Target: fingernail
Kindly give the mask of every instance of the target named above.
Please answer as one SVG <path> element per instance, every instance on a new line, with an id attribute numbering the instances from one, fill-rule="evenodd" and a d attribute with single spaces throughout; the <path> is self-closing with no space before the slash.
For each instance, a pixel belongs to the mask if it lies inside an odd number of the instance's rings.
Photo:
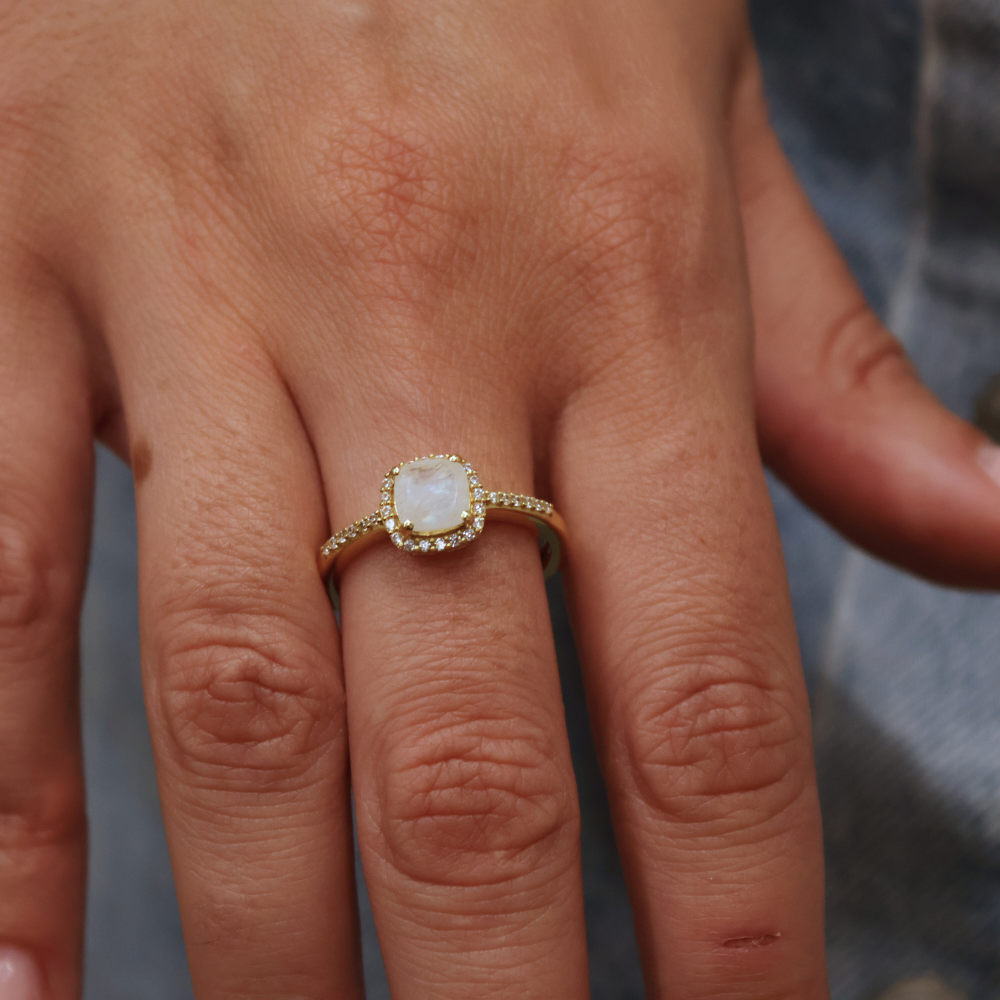
<path id="1" fill-rule="evenodd" d="M 36 962 L 27 952 L 14 947 L 0 946 L 0 1000 L 43 1000 L 41 979 Z"/>
<path id="2" fill-rule="evenodd" d="M 981 447 L 978 454 L 978 459 L 981 466 L 988 476 L 1000 486 L 1000 447 L 990 444 Z"/>

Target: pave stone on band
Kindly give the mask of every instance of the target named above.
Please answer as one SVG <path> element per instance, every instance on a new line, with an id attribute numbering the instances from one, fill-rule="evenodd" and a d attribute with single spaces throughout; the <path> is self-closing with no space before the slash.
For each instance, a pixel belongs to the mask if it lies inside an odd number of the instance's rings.
<path id="1" fill-rule="evenodd" d="M 406 552 L 422 555 L 440 553 L 464 547 L 481 535 L 487 518 L 510 521 L 538 531 L 546 580 L 558 569 L 561 545 L 565 542 L 565 526 L 561 517 L 547 501 L 524 495 L 489 490 L 482 483 L 473 466 L 456 454 L 426 456 L 396 465 L 383 479 L 379 509 L 335 534 L 322 547 L 319 554 L 319 569 L 324 578 L 328 578 L 331 596 L 337 604 L 336 583 L 346 564 L 370 544 L 387 535 L 396 547 Z"/>

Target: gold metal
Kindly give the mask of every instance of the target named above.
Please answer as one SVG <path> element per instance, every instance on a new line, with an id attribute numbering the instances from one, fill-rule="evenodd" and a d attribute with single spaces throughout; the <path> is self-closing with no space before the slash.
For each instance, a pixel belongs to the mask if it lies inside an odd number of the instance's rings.
<path id="1" fill-rule="evenodd" d="M 438 554 L 464 547 L 479 536 L 487 519 L 506 522 L 534 529 L 538 535 L 545 579 L 549 579 L 558 569 L 562 548 L 566 543 L 566 527 L 562 518 L 547 501 L 525 495 L 490 490 L 482 485 L 474 468 L 457 454 L 424 456 L 428 458 L 443 459 L 462 464 L 468 477 L 473 510 L 463 512 L 463 523 L 460 527 L 432 532 L 417 532 L 410 521 L 400 522 L 395 507 L 393 482 L 405 461 L 393 467 L 383 480 L 380 508 L 332 536 L 320 549 L 318 563 L 321 576 L 325 579 L 335 608 L 339 608 L 338 584 L 345 567 L 373 543 L 389 539 L 400 549 L 417 555 Z"/>

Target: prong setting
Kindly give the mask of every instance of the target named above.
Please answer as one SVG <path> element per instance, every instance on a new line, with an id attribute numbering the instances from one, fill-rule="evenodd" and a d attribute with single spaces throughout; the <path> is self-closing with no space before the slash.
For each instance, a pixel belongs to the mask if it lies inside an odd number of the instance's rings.
<path id="1" fill-rule="evenodd" d="M 484 522 L 475 527 L 472 512 L 463 508 L 461 514 L 461 523 L 441 530 L 421 531 L 415 530 L 412 518 L 401 518 L 397 505 L 396 489 L 397 479 L 405 466 L 420 462 L 436 461 L 460 466 L 468 484 L 470 500 L 474 491 L 473 478 L 479 482 L 473 467 L 456 454 L 435 454 L 416 458 L 396 466 L 388 473 L 384 482 L 383 502 L 388 491 L 390 499 L 389 504 L 391 517 L 398 525 L 398 530 L 390 534 L 390 538 L 397 547 L 405 551 L 423 554 L 439 553 L 463 547 L 473 541 L 483 529 Z"/>

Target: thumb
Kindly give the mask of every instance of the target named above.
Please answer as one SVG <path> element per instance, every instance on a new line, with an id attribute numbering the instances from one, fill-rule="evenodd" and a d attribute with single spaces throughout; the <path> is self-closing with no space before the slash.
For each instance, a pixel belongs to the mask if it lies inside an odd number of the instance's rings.
<path id="1" fill-rule="evenodd" d="M 946 410 L 923 385 L 900 345 L 867 305 L 842 256 L 812 210 L 768 122 L 759 68 L 753 55 L 742 77 L 734 107 L 733 136 L 756 327 L 756 388 L 758 433 L 764 461 L 812 508 L 853 541 L 874 554 L 938 582 L 977 587 L 1000 587 L 1000 452 L 977 429 Z"/>

